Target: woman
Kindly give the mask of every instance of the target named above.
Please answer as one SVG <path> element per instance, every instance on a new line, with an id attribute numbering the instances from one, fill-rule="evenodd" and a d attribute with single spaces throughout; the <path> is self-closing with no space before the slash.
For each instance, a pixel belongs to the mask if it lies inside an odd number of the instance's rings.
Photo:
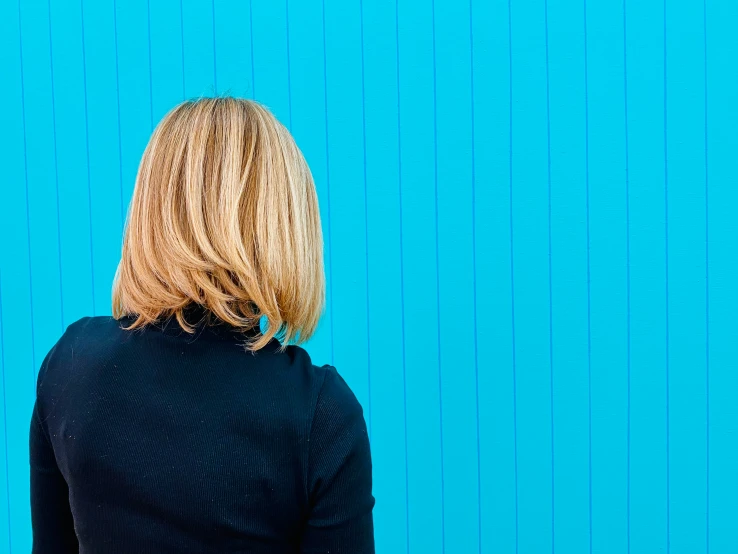
<path id="1" fill-rule="evenodd" d="M 262 105 L 234 98 L 207 98 L 183 103 L 171 111 L 155 130 L 141 162 L 126 228 L 122 256 L 113 290 L 113 317 L 87 317 L 71 325 L 45 359 L 40 370 L 30 436 L 31 486 L 34 552 L 133 553 L 373 553 L 371 466 L 368 438 L 360 404 L 333 367 L 315 367 L 304 350 L 293 344 L 308 340 L 315 330 L 324 302 L 322 238 L 315 188 L 309 169 L 288 131 Z"/>

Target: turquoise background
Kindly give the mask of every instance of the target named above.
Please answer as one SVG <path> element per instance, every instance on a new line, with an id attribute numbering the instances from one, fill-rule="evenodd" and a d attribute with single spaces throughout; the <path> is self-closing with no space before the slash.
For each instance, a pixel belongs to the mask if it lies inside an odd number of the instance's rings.
<path id="1" fill-rule="evenodd" d="M 110 313 L 110 285 L 119 256 L 123 221 L 140 156 L 155 123 L 182 98 L 227 93 L 262 100 L 291 129 L 311 165 L 319 191 L 326 241 L 329 304 L 318 334 L 308 347 L 317 363 L 334 362 L 361 400 L 371 432 L 375 471 L 377 552 L 383 553 L 732 553 L 738 552 L 738 3 L 733 0 L 599 1 L 547 0 L 363 0 L 210 1 L 4 0 L 0 2 L 0 152 L 2 167 L 0 299 L 3 401 L 0 456 L 0 551 L 30 552 L 27 434 L 38 364 L 66 326 L 83 315 Z"/>

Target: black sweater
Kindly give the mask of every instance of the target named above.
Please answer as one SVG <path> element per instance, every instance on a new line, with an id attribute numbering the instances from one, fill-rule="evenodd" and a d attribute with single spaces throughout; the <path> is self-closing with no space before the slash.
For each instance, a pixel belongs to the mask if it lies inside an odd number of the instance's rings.
<path id="1" fill-rule="evenodd" d="M 31 489 L 34 553 L 308 553 L 373 553 L 371 462 L 365 423 L 359 403 L 333 367 L 314 367 L 304 349 L 291 346 L 281 353 L 277 340 L 255 354 L 244 351 L 242 336 L 225 326 L 198 325 L 194 336 L 184 333 L 173 320 L 162 326 L 133 331 L 121 330 L 121 322 L 108 317 L 93 317 L 73 323 L 45 359 L 40 370 L 30 437 Z"/>

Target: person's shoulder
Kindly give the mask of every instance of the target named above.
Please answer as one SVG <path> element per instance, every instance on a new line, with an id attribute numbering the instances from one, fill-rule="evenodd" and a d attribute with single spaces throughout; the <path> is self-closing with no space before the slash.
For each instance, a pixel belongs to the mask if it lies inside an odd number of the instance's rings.
<path id="1" fill-rule="evenodd" d="M 95 335 L 117 333 L 121 330 L 121 321 L 116 319 L 111 316 L 87 316 L 76 320 L 68 325 L 62 338 L 77 340 L 89 335 Z"/>
<path id="2" fill-rule="evenodd" d="M 352 406 L 356 405 L 360 408 L 358 401 L 347 383 L 336 368 L 331 365 L 325 365 L 315 369 L 322 376 L 323 384 L 321 394 L 328 397 L 334 398 L 338 401 Z"/>
<path id="3" fill-rule="evenodd" d="M 316 412 L 322 412 L 330 414 L 334 417 L 351 419 L 363 417 L 363 409 L 360 403 L 348 384 L 334 366 L 330 365 L 324 365 L 319 367 L 315 366 L 314 370 L 321 383 L 317 400 Z"/>
<path id="4" fill-rule="evenodd" d="M 329 366 L 321 366 L 315 364 L 307 350 L 297 345 L 288 345 L 282 348 L 273 349 L 265 348 L 264 352 L 260 351 L 256 352 L 257 357 L 267 356 L 269 360 L 276 360 L 277 371 L 273 373 L 290 382 L 292 387 L 310 390 L 313 405 L 316 402 L 327 373 Z"/>
<path id="5" fill-rule="evenodd" d="M 80 366 L 84 360 L 99 356 L 101 352 L 120 342 L 122 331 L 120 322 L 109 316 L 96 316 L 92 317 L 83 317 L 69 324 L 61 336 L 45 357 L 39 369 L 39 385 L 47 378 L 47 374 L 57 374 L 61 371 L 69 371 Z"/>
<path id="6" fill-rule="evenodd" d="M 81 318 L 68 325 L 68 326 L 56 346 L 64 346 L 70 350 L 74 349 L 80 355 L 91 353 L 98 355 L 101 351 L 121 342 L 126 336 L 121 322 L 110 316 L 93 316 Z"/>
<path id="7" fill-rule="evenodd" d="M 289 374 L 291 379 L 297 379 L 310 388 L 313 405 L 317 411 L 326 407 L 345 415 L 362 415 L 362 407 L 351 389 L 334 365 L 325 364 L 321 365 L 315 364 L 306 350 L 298 346 L 290 345 L 285 348 L 282 354 L 289 362 Z"/>
<path id="8" fill-rule="evenodd" d="M 117 335 L 121 332 L 121 325 L 119 321 L 109 316 L 87 316 L 79 319 L 67 325 L 65 330 L 50 353 L 51 354 L 62 347 L 69 348 L 84 346 L 88 342 L 93 343 L 97 340 L 106 336 Z"/>
<path id="9" fill-rule="evenodd" d="M 333 465 L 335 460 L 344 460 L 350 453 L 358 453 L 358 457 L 369 471 L 371 465 L 369 453 L 367 426 L 364 417 L 362 406 L 348 384 L 334 367 L 329 365 L 315 369 L 322 375 L 322 381 L 313 416 L 310 434 L 310 449 L 311 473 L 316 482 L 328 479 L 324 472 L 329 470 Z"/>

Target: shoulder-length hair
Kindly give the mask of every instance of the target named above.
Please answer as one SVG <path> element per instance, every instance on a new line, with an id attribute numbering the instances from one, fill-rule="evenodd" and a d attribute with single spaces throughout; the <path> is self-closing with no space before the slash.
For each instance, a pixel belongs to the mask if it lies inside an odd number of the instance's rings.
<path id="1" fill-rule="evenodd" d="M 263 318 L 264 328 L 248 345 L 257 351 L 276 336 L 285 343 L 306 341 L 314 333 L 324 305 L 325 287 L 321 225 L 314 182 L 306 162 L 288 130 L 263 106 L 250 100 L 222 97 L 183 102 L 168 113 L 155 129 L 142 157 L 127 220 L 121 258 L 113 288 L 113 315 L 117 319 L 127 316 L 135 318 L 129 330 L 175 317 L 180 326 L 190 334 L 194 329 L 185 319 L 185 309 L 197 304 L 218 320 L 243 331 L 258 329 Z"/>

